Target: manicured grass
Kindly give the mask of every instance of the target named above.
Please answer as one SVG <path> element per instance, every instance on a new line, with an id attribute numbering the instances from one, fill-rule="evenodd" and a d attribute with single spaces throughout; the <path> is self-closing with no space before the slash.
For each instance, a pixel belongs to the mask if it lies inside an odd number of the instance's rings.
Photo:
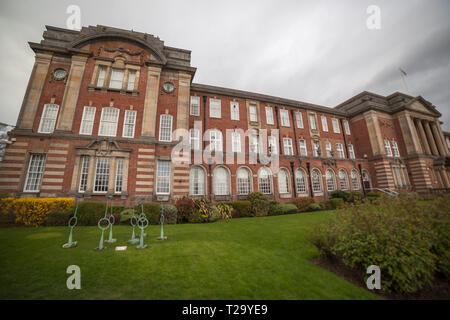
<path id="1" fill-rule="evenodd" d="M 159 233 L 159 226 L 150 226 L 147 230 L 147 249 L 138 250 L 132 245 L 124 252 L 114 251 L 114 246 L 125 245 L 131 234 L 131 228 L 126 226 L 114 227 L 114 235 L 118 242 L 109 246 L 105 252 L 95 252 L 100 236 L 97 227 L 77 227 L 74 231 L 74 239 L 78 241 L 78 247 L 71 249 L 62 249 L 61 245 L 67 241 L 68 231 L 67 227 L 11 228 L 0 229 L 0 299 L 377 299 L 374 295 L 309 262 L 318 255 L 317 249 L 305 240 L 305 233 L 315 224 L 327 218 L 328 212 L 315 212 L 290 215 L 259 218 L 245 218 L 206 224 L 167 225 L 164 230 L 169 239 L 163 242 L 156 240 Z M 66 286 L 66 268 L 73 263 L 81 268 L 81 290 L 68 290 Z"/>

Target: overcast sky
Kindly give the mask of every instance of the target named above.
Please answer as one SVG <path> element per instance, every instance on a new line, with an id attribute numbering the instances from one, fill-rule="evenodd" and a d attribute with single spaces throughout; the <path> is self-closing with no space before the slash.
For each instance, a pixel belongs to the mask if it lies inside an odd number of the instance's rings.
<path id="1" fill-rule="evenodd" d="M 415 96 L 420 95 L 435 105 L 442 114 L 443 129 L 450 132 L 450 1 L 397 0 L 393 1 L 364 0 L 344 1 L 231 1 L 170 1 L 130 1 L 46 1 L 0 0 L 0 39 L 2 46 L 0 53 L 0 95 L 2 99 L 0 122 L 15 124 L 34 62 L 34 55 L 27 42 L 39 42 L 46 24 L 66 28 L 67 6 L 74 3 L 81 8 L 81 26 L 100 24 L 150 33 L 165 41 L 165 45 L 192 50 L 192 66 L 198 67 L 194 82 L 227 87 L 288 98 L 333 107 L 364 90 L 384 95 L 399 91 Z M 368 5 L 377 5 L 381 11 L 381 30 L 368 30 L 366 21 L 370 15 L 366 12 Z M 406 87 L 399 71 L 399 67 L 406 71 Z"/>

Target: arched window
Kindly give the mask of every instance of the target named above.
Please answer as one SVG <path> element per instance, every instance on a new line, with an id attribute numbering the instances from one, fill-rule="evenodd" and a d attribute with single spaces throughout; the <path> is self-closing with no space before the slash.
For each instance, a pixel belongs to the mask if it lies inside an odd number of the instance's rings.
<path id="1" fill-rule="evenodd" d="M 252 181 L 251 177 L 252 175 L 248 168 L 239 168 L 237 172 L 237 191 L 238 195 L 246 195 L 250 193 L 251 191 L 251 181 Z"/>
<path id="2" fill-rule="evenodd" d="M 354 168 L 351 172 L 351 176 L 352 188 L 354 190 L 360 190 L 360 186 L 358 178 L 358 174 L 356 170 Z"/>
<path id="3" fill-rule="evenodd" d="M 266 167 L 262 167 L 259 172 L 258 175 L 258 186 L 260 191 L 265 194 L 272 194 L 271 183 L 271 179 L 272 175 L 270 170 Z"/>
<path id="4" fill-rule="evenodd" d="M 190 195 L 198 196 L 199 195 L 204 195 L 205 193 L 205 172 L 203 168 L 199 166 L 193 166 L 190 170 L 190 178 L 189 176 L 190 184 L 190 189 L 189 191 Z"/>
<path id="5" fill-rule="evenodd" d="M 311 180 L 313 191 L 314 193 L 318 193 L 323 192 L 322 183 L 322 176 L 321 172 L 317 169 L 313 169 L 311 175 Z"/>
<path id="6" fill-rule="evenodd" d="M 301 169 L 297 169 L 295 173 L 296 185 L 298 195 L 299 194 L 306 194 L 307 192 L 306 173 Z"/>
<path id="7" fill-rule="evenodd" d="M 331 192 L 332 191 L 336 190 L 336 186 L 335 175 L 334 171 L 330 169 L 329 168 L 326 172 L 326 177 L 327 191 Z"/>
<path id="8" fill-rule="evenodd" d="M 363 170 L 362 173 L 362 178 L 365 190 L 370 190 L 371 188 L 370 176 L 368 172 L 365 170 Z"/>
<path id="9" fill-rule="evenodd" d="M 348 182 L 348 177 L 346 171 L 344 169 L 340 169 L 342 170 L 339 170 L 339 177 L 340 189 L 343 190 L 348 190 L 349 187 Z"/>
<path id="10" fill-rule="evenodd" d="M 213 183 L 214 181 L 214 194 L 220 196 L 225 195 L 229 195 L 229 174 L 227 170 L 223 167 L 219 167 L 214 170 Z"/>
<path id="11" fill-rule="evenodd" d="M 279 193 L 282 194 L 288 193 L 290 192 L 289 187 L 289 174 L 287 170 L 283 168 L 281 168 L 278 173 L 278 181 Z"/>

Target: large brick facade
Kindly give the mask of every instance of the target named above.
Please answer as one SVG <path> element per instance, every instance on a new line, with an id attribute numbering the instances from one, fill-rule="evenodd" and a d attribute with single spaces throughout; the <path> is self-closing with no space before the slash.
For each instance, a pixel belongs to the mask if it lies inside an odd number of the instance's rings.
<path id="1" fill-rule="evenodd" d="M 249 191 L 263 190 L 270 198 L 284 202 L 296 197 L 312 196 L 318 199 L 326 199 L 333 188 L 364 191 L 376 188 L 386 188 L 397 191 L 410 190 L 425 193 L 433 189 L 450 188 L 448 135 L 441 130 L 439 119 L 441 115 L 432 104 L 421 97 L 413 97 L 398 92 L 386 97 L 368 92 L 363 92 L 333 108 L 254 93 L 193 83 L 196 69 L 190 65 L 190 51 L 165 46 L 163 41 L 149 34 L 92 25 L 77 32 L 48 26 L 40 43 L 29 43 L 36 57 L 15 130 L 9 133 L 9 143 L 0 167 L 0 191 L 20 196 L 72 196 L 76 193 L 83 193 L 86 199 L 103 199 L 108 194 L 115 195 L 116 202 L 128 204 L 131 197 L 144 196 L 163 202 L 188 194 L 208 196 L 213 200 L 231 200 L 244 199 Z M 250 144 L 255 134 L 261 153 L 267 153 L 268 139 L 266 135 L 273 135 L 277 152 L 271 149 L 272 163 L 263 164 L 264 160 L 251 161 Z M 209 150 L 210 129 L 222 132 L 222 152 L 213 153 L 212 158 L 222 154 L 223 163 L 211 162 L 201 150 Z M 175 160 L 181 154 L 177 150 L 184 138 L 188 142 L 193 127 L 199 130 L 198 151 L 183 149 L 184 162 Z M 227 130 L 241 131 L 239 138 L 227 140 Z M 231 146 L 234 141 L 238 150 L 234 153 Z M 214 108 L 220 100 L 220 111 Z M 210 114 L 213 108 L 218 114 Z"/>

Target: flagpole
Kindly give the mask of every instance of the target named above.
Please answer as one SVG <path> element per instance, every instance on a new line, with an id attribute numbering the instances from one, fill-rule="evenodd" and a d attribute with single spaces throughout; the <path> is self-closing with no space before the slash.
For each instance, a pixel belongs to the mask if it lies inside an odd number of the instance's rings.
<path id="1" fill-rule="evenodd" d="M 406 91 L 409 95 L 409 91 L 405 78 L 406 74 L 407 75 L 405 71 L 403 71 L 400 67 L 399 70 L 401 74 L 402 80 L 406 89 Z"/>

